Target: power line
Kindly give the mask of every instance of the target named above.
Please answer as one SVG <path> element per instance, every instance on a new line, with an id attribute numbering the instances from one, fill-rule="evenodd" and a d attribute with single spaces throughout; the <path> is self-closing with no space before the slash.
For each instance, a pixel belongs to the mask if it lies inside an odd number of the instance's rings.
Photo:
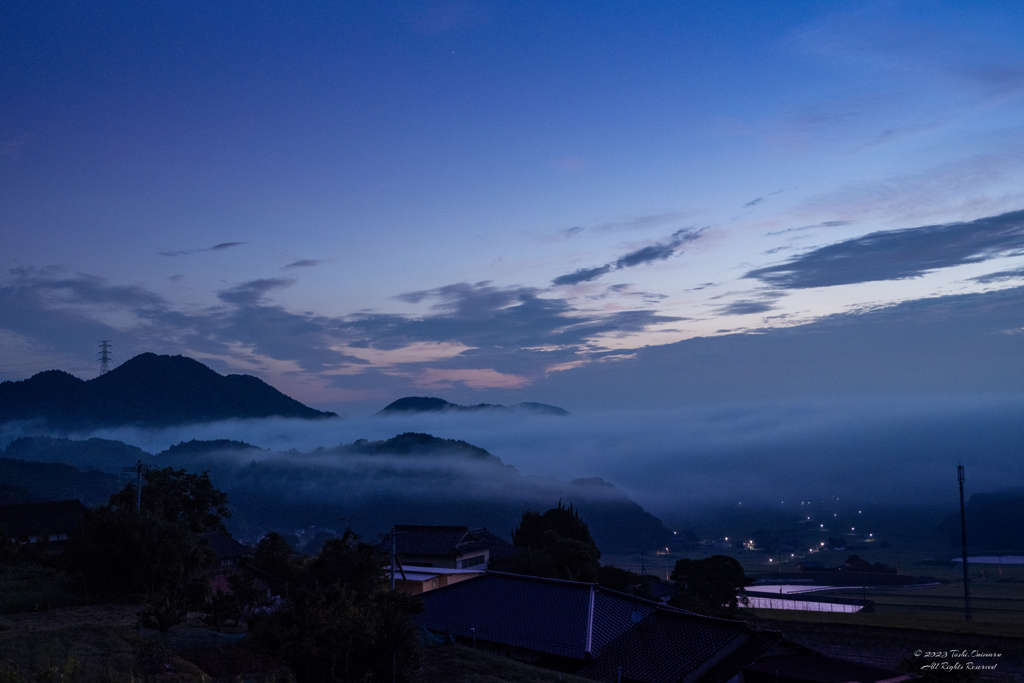
<path id="1" fill-rule="evenodd" d="M 109 362 L 112 356 L 112 346 L 110 340 L 101 340 L 99 346 L 100 374 L 101 375 L 105 374 L 109 369 Z"/>

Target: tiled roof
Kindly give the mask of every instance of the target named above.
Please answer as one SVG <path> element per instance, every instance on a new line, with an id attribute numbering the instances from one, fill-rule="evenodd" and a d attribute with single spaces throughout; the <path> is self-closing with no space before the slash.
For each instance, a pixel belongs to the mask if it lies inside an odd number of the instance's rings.
<path id="1" fill-rule="evenodd" d="M 618 592 L 598 587 L 595 592 L 595 603 L 592 636 L 593 646 L 591 652 L 595 656 L 602 650 L 605 645 L 621 635 L 625 630 L 635 625 L 634 613 L 638 613 L 637 618 L 642 619 L 653 613 L 656 608 L 656 604 L 640 599 L 636 599 Z"/>
<path id="2" fill-rule="evenodd" d="M 743 667 L 744 671 L 754 672 L 771 677 L 783 676 L 792 679 L 816 683 L 875 683 L 881 681 L 894 682 L 914 680 L 917 676 L 903 672 L 870 666 L 817 654 L 796 654 L 790 655 L 763 657 L 752 665 Z"/>
<path id="3" fill-rule="evenodd" d="M 578 675 L 600 681 L 616 681 L 621 666 L 623 679 L 653 683 L 675 683 L 705 664 L 709 669 L 733 649 L 740 647 L 752 638 L 752 632 L 741 622 L 707 618 L 667 608 L 658 608 L 603 648 L 594 661 L 584 666 Z"/>
<path id="4" fill-rule="evenodd" d="M 756 632 L 742 622 L 699 615 L 585 583 L 491 572 L 423 594 L 424 612 L 415 618 L 418 625 L 436 631 L 446 631 L 457 636 L 513 646 L 578 660 L 584 664 L 578 675 L 600 681 L 616 681 L 621 666 L 623 679 L 648 683 L 674 683 L 690 675 L 702 683 L 722 683 L 735 675 L 741 665 L 750 663 L 782 639 L 778 632 Z"/>
<path id="5" fill-rule="evenodd" d="M 45 535 L 56 533 L 68 533 L 88 510 L 78 499 L 68 500 L 0 506 L 0 527 L 10 537 L 18 536 Z"/>
<path id="6" fill-rule="evenodd" d="M 198 534 L 199 538 L 203 539 L 207 542 L 207 547 L 215 553 L 221 559 L 227 558 L 240 557 L 249 554 L 249 548 L 235 540 L 226 534 L 219 532 L 208 532 Z"/>
<path id="7" fill-rule="evenodd" d="M 592 585 L 581 583 L 541 579 L 492 572 L 487 574 L 428 592 L 423 595 L 424 612 L 414 618 L 418 625 L 436 631 L 448 631 L 454 635 L 468 638 L 474 636 L 479 639 L 571 658 L 582 658 L 586 649 L 588 617 Z"/>
<path id="8" fill-rule="evenodd" d="M 726 683 L 735 677 L 739 668 L 754 661 L 759 657 L 775 649 L 783 649 L 792 644 L 784 638 L 780 632 L 768 630 L 762 630 L 756 632 L 739 647 L 712 667 L 699 678 L 699 683 Z"/>
<path id="9" fill-rule="evenodd" d="M 410 525 L 396 525 L 395 530 L 397 534 L 396 539 L 397 553 L 404 555 L 452 555 L 457 554 L 455 548 L 464 538 L 468 532 L 468 526 L 432 526 Z M 380 545 L 389 554 L 391 549 L 390 533 L 382 541 Z"/>
<path id="10" fill-rule="evenodd" d="M 489 544 L 490 551 L 489 553 L 491 561 L 507 558 L 516 552 L 516 548 L 512 544 L 498 536 L 490 532 L 486 528 L 472 529 L 469 533 L 481 542 Z"/>
<path id="11" fill-rule="evenodd" d="M 489 532 L 485 528 L 471 530 L 464 526 L 396 525 L 396 550 L 401 555 L 418 556 L 423 555 L 450 556 L 465 555 L 500 548 L 501 557 L 511 553 L 512 545 Z M 379 545 L 380 551 L 390 555 L 391 547 L 390 534 L 386 534 Z"/>
<path id="12" fill-rule="evenodd" d="M 484 575 L 423 594 L 424 612 L 415 618 L 417 624 L 435 631 L 447 631 L 454 635 L 523 648 L 584 661 L 589 650 L 592 659 L 582 675 L 599 680 L 615 680 L 618 666 L 630 665 L 639 673 L 655 675 L 652 681 L 677 680 L 741 637 L 749 637 L 753 632 L 742 622 L 700 616 L 585 583 L 490 572 Z M 652 652 L 662 653 L 657 662 L 648 662 Z M 756 651 L 744 663 L 752 661 L 764 649 Z M 659 666 L 668 672 L 661 678 Z M 672 672 L 682 672 L 675 678 L 670 678 Z M 642 666 L 655 667 L 649 672 Z"/>

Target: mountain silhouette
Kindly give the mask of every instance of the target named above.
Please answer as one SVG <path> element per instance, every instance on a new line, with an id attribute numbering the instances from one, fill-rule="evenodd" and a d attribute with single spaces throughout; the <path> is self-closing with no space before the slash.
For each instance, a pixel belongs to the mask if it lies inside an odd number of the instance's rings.
<path id="1" fill-rule="evenodd" d="M 166 426 L 206 422 L 235 418 L 257 418 L 274 416 L 309 419 L 336 417 L 334 413 L 316 411 L 285 395 L 256 377 L 245 375 L 222 375 L 190 357 L 143 353 L 95 379 L 85 381 L 59 370 L 41 372 L 26 380 L 0 382 L 0 423 L 12 421 L 39 421 L 49 428 L 69 430 L 129 425 Z"/>
<path id="2" fill-rule="evenodd" d="M 404 397 L 393 402 L 377 413 L 379 415 L 390 415 L 406 413 L 494 411 L 503 412 L 525 412 L 550 415 L 565 416 L 571 414 L 564 409 L 546 404 L 533 402 L 524 402 L 509 406 L 494 404 L 479 404 L 468 406 L 458 405 L 436 397 Z"/>
<path id="3" fill-rule="evenodd" d="M 408 432 L 384 441 L 368 441 L 362 438 L 351 444 L 338 446 L 333 452 L 372 455 L 409 455 L 466 457 L 482 461 L 493 461 L 501 465 L 500 459 L 483 449 L 461 440 L 439 438 L 428 434 Z"/>

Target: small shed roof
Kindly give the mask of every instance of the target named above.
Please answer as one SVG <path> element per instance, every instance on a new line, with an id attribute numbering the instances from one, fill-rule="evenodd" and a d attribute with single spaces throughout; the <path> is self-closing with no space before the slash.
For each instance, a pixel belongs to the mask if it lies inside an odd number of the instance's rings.
<path id="1" fill-rule="evenodd" d="M 198 534 L 198 537 L 206 541 L 207 547 L 215 553 L 220 559 L 235 558 L 244 556 L 250 554 L 250 549 L 232 538 L 223 532 L 216 531 L 214 532 L 206 532 Z"/>

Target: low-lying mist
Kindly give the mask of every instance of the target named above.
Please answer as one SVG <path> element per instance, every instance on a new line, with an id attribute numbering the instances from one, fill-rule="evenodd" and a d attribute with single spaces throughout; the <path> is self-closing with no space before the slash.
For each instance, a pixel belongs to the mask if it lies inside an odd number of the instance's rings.
<path id="1" fill-rule="evenodd" d="M 956 505 L 956 464 L 966 466 L 968 493 L 1021 484 L 1024 467 L 1024 395 L 965 398 L 916 397 L 722 405 L 650 411 L 626 410 L 559 417 L 486 413 L 433 413 L 311 421 L 276 419 L 229 421 L 156 430 L 104 429 L 68 437 L 117 439 L 154 454 L 185 440 L 234 439 L 266 450 L 223 456 L 240 467 L 254 461 L 287 457 L 293 478 L 279 472 L 282 494 L 326 486 L 326 478 L 309 474 L 317 469 L 343 466 L 313 451 L 361 439 L 384 440 L 404 432 L 421 432 L 448 439 L 461 439 L 490 452 L 541 487 L 541 481 L 599 477 L 612 483 L 647 510 L 670 523 L 685 523 L 713 509 L 772 506 L 839 499 L 884 506 Z M 383 476 L 379 459 L 370 467 L 358 458 L 345 461 L 346 496 L 357 488 L 384 497 L 395 481 L 403 481 L 401 496 L 437 496 L 434 484 L 419 489 L 401 468 L 439 467 L 402 458 L 387 465 L 395 476 Z M 449 477 L 452 487 L 465 486 L 482 495 L 500 497 L 510 491 L 498 468 L 461 462 Z M 10 427 L 2 436 L 5 444 L 21 433 Z M 432 482 L 444 480 L 442 476 L 423 478 Z"/>

